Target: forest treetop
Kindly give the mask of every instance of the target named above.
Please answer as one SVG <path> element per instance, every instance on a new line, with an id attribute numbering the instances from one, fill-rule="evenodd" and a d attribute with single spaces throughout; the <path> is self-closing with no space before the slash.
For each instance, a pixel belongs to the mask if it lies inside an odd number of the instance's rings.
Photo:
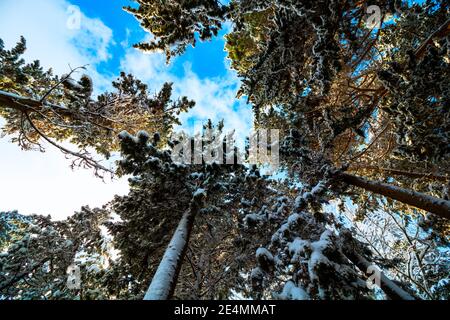
<path id="1" fill-rule="evenodd" d="M 73 298 L 169 298 L 216 299 L 240 296 L 262 299 L 375 299 L 379 294 L 366 286 L 368 268 L 376 264 L 384 271 L 379 282 L 384 295 L 392 299 L 448 299 L 450 291 L 449 271 L 450 165 L 450 122 L 449 101 L 450 26 L 448 1 L 429 0 L 422 3 L 397 0 L 378 1 L 379 23 L 370 24 L 369 1 L 350 1 L 235 0 L 225 4 L 212 0 L 136 0 L 137 6 L 126 8 L 152 36 L 152 41 L 135 45 L 143 51 L 164 51 L 168 61 L 198 41 L 214 38 L 227 22 L 231 22 L 225 46 L 232 64 L 242 81 L 237 97 L 246 96 L 254 111 L 255 127 L 281 130 L 281 168 L 286 177 L 282 182 L 263 176 L 257 166 L 209 164 L 183 165 L 172 162 L 171 154 L 178 142 L 167 137 L 178 114 L 194 105 L 187 97 L 173 103 L 169 84 L 154 98 L 148 96 L 146 85 L 125 73 L 114 85 L 115 91 L 91 100 L 92 83 L 86 76 L 75 82 L 68 76 L 56 77 L 41 70 L 38 64 L 25 65 L 20 57 L 24 49 L 24 40 L 9 52 L 0 45 L 0 114 L 7 119 L 6 133 L 19 135 L 15 142 L 36 144 L 41 139 L 71 140 L 81 148 L 94 146 L 105 154 L 120 149 L 122 156 L 117 173 L 130 176 L 130 193 L 116 198 L 99 210 L 85 207 L 71 219 L 57 224 L 40 216 L 26 218 L 15 212 L 2 214 L 5 232 L 0 259 L 0 293 L 8 298 Z M 66 268 L 74 262 L 83 268 L 83 290 L 71 291 L 64 286 Z M 130 133 L 113 134 L 119 128 Z M 80 256 L 91 257 L 80 262 Z"/>

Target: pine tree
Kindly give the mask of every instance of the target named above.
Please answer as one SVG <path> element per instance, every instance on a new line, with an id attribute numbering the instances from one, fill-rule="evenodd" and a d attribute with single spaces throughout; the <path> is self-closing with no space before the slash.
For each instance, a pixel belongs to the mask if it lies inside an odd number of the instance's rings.
<path id="1" fill-rule="evenodd" d="M 148 43 L 142 43 L 135 45 L 135 47 L 148 52 L 160 51 L 165 52 L 168 63 L 173 56 L 182 54 L 186 49 L 188 45 L 195 46 L 197 37 L 201 40 L 207 40 L 217 35 L 222 26 L 222 22 L 228 9 L 218 1 L 214 0 L 187 0 L 175 1 L 171 0 L 162 2 L 151 0 L 137 0 L 138 8 L 129 6 L 124 8 L 124 10 L 134 15 L 140 22 L 142 28 L 151 33 L 156 38 Z"/>
<path id="2" fill-rule="evenodd" d="M 131 75 L 121 73 L 119 78 L 112 83 L 113 92 L 105 92 L 94 98 L 92 80 L 86 75 L 82 75 L 78 80 L 74 80 L 75 73 L 85 68 L 72 69 L 68 75 L 55 76 L 51 70 L 44 71 L 38 60 L 27 65 L 22 57 L 26 49 L 25 39 L 24 38 L 11 50 L 5 50 L 0 38 L 0 114 L 7 122 L 2 129 L 3 135 L 12 135 L 12 141 L 25 150 L 32 149 L 44 150 L 40 142 L 44 140 L 74 158 L 72 166 L 84 166 L 94 168 L 100 175 L 102 171 L 111 171 L 103 166 L 90 155 L 88 148 L 93 149 L 102 156 L 108 158 L 112 152 L 119 150 L 117 134 L 125 128 L 131 132 L 136 133 L 141 129 L 149 129 L 160 132 L 164 139 L 168 137 L 173 126 L 178 123 L 178 115 L 192 107 L 194 103 L 183 97 L 176 101 L 171 100 L 172 86 L 169 82 L 164 84 L 160 92 L 153 97 L 149 94 L 147 85 Z M 69 141 L 81 151 L 72 151 L 61 145 L 61 141 Z"/>
<path id="3" fill-rule="evenodd" d="M 367 288 L 368 269 L 375 264 L 382 268 L 380 282 L 384 297 L 392 299 L 448 299 L 448 220 L 450 212 L 448 158 L 448 120 L 449 7 L 447 1 L 427 1 L 421 4 L 387 0 L 378 3 L 382 13 L 380 25 L 373 27 L 367 22 L 368 1 L 258 1 L 236 0 L 225 6 L 215 1 L 164 1 L 139 0 L 137 8 L 127 8 L 155 38 L 152 42 L 136 46 L 145 51 L 164 50 L 168 59 L 182 52 L 199 37 L 204 40 L 216 35 L 225 19 L 233 22 L 226 46 L 232 65 L 243 79 L 239 94 L 247 96 L 255 111 L 255 128 L 282 128 L 281 168 L 287 175 L 283 183 L 260 174 L 258 166 L 227 165 L 195 159 L 193 152 L 199 147 L 186 135 L 171 140 L 166 138 L 175 116 L 153 137 L 137 127 L 153 132 L 141 121 L 132 130 L 122 125 L 117 145 L 123 157 L 118 166 L 118 175 L 130 175 L 130 194 L 118 197 L 102 209 L 85 209 L 73 220 L 57 223 L 38 217 L 22 220 L 13 215 L 4 228 L 0 274 L 2 295 L 20 299 L 24 293 L 38 298 L 46 295 L 26 282 L 65 278 L 62 271 L 81 253 L 109 255 L 102 246 L 106 236 L 100 234 L 100 224 L 111 238 L 109 243 L 119 254 L 99 273 L 85 273 L 87 291 L 66 293 L 82 298 L 167 299 L 171 298 L 204 299 L 229 298 L 236 294 L 257 299 L 375 299 L 375 293 Z M 105 94 L 98 101 L 128 97 L 131 116 L 141 116 L 134 106 L 167 106 L 170 100 L 170 86 L 166 85 L 154 101 L 147 96 L 145 84 L 122 74 L 122 80 L 115 84 L 118 94 Z M 25 67 L 17 60 L 25 44 L 19 44 L 16 49 L 1 52 L 6 66 L 0 74 L 14 74 L 1 82 L 5 87 L 21 84 L 21 73 L 36 73 L 38 79 L 52 83 L 62 81 L 35 71 L 38 67 Z M 58 105 L 60 98 L 78 107 L 89 87 L 87 79 L 81 78 L 75 86 L 73 82 L 57 96 L 52 92 L 42 100 Z M 43 270 L 50 248 L 56 248 L 55 272 Z M 190 147 L 181 151 L 193 164 L 180 164 L 172 157 L 186 141 Z M 30 247 L 23 249 L 32 223 L 38 225 Z M 63 250 L 61 238 L 77 241 L 72 250 Z M 205 145 L 223 144 L 205 135 L 199 135 Z M 215 154 L 216 158 L 238 157 L 235 149 L 229 154 Z M 57 281 L 48 298 L 58 298 L 53 293 L 61 282 Z M 33 259 L 23 265 L 24 253 Z M 217 128 L 209 121 L 204 129 Z M 218 134 L 223 128 L 223 123 L 218 123 Z M 14 113 L 27 112 L 17 107 Z M 38 245 L 45 241 L 56 245 Z"/>

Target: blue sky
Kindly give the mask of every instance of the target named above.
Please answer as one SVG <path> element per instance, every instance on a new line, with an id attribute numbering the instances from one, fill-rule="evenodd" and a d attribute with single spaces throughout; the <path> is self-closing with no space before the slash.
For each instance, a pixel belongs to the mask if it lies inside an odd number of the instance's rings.
<path id="1" fill-rule="evenodd" d="M 250 131 L 252 123 L 251 109 L 243 100 L 237 101 L 235 97 L 240 82 L 236 75 L 228 66 L 223 39 L 224 31 L 211 42 L 199 43 L 196 48 L 189 48 L 183 56 L 175 58 L 168 67 L 163 54 L 144 54 L 132 48 L 132 44 L 139 42 L 149 37 L 141 28 L 133 16 L 123 11 L 122 7 L 134 3 L 128 0 L 0 0 L 0 36 L 5 42 L 6 47 L 12 47 L 22 34 L 28 41 L 27 60 L 39 59 L 45 68 L 53 68 L 55 73 L 62 74 L 69 70 L 69 66 L 74 67 L 89 64 L 88 73 L 93 79 L 97 92 L 109 89 L 112 82 L 122 70 L 133 74 L 149 85 L 150 90 L 156 93 L 164 82 L 174 82 L 174 97 L 185 95 L 197 102 L 197 106 L 181 118 L 187 129 L 210 118 L 214 121 L 225 120 L 226 129 L 234 129 L 241 139 Z M 0 211 L 17 209 L 24 214 L 34 213 L 49 214 L 57 218 L 68 216 L 83 205 L 99 206 L 112 199 L 113 195 L 126 193 L 128 189 L 126 180 L 104 183 L 95 178 L 89 170 L 69 170 L 70 161 L 49 146 L 45 155 L 38 152 L 25 152 L 9 142 L 10 137 L 0 138 Z M 81 18 L 80 29 L 68 28 L 67 24 L 73 15 L 69 9 L 74 5 L 80 8 Z"/>

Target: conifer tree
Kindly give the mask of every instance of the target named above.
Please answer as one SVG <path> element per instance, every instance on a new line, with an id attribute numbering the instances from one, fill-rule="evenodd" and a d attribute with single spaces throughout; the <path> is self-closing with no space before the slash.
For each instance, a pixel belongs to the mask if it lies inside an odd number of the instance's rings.
<path id="1" fill-rule="evenodd" d="M 448 299 L 448 220 L 450 216 L 449 187 L 449 136 L 448 87 L 450 21 L 448 1 L 426 1 L 420 4 L 395 0 L 379 1 L 380 20 L 372 26 L 368 12 L 370 1 L 264 1 L 234 0 L 225 6 L 216 1 L 169 1 L 137 0 L 138 7 L 127 8 L 155 38 L 151 42 L 135 45 L 144 51 L 164 50 L 168 60 L 196 42 L 216 36 L 224 21 L 233 22 L 225 44 L 232 64 L 243 81 L 238 94 L 247 96 L 255 115 L 255 128 L 281 128 L 281 171 L 287 175 L 283 183 L 262 175 L 258 166 L 228 165 L 193 159 L 197 146 L 189 136 L 167 139 L 175 115 L 162 128 L 149 126 L 146 120 L 128 128 L 129 122 L 113 128 L 122 130 L 112 149 L 120 149 L 123 158 L 118 165 L 118 175 L 130 176 L 130 193 L 116 198 L 102 209 L 85 209 L 60 224 L 41 217 L 22 218 L 16 214 L 4 214 L 1 243 L 4 253 L 0 258 L 0 287 L 2 295 L 11 298 L 48 296 L 35 285 L 56 277 L 48 298 L 58 298 L 64 269 L 82 253 L 93 256 L 118 252 L 99 273 L 85 272 L 86 291 L 63 293 L 81 298 L 168 299 L 172 298 L 203 299 L 231 298 L 235 296 L 259 299 L 371 299 L 379 298 L 366 286 L 369 268 L 375 264 L 382 269 L 380 283 L 385 299 Z M 102 101 L 120 101 L 126 96 L 131 117 L 141 117 L 140 107 L 159 108 L 170 113 L 170 85 L 164 86 L 161 94 L 154 99 L 149 98 L 144 84 L 125 75 L 115 85 L 117 92 L 100 96 L 97 101 L 90 101 L 89 81 L 83 77 L 77 83 L 43 73 L 37 65 L 24 66 L 19 57 L 24 48 L 24 42 L 11 51 L 0 50 L 4 67 L 0 66 L 0 89 L 18 90 L 19 97 L 0 93 L 0 100 L 12 132 L 20 132 L 19 115 L 37 112 L 24 120 L 42 137 L 39 131 L 60 140 L 56 132 L 40 130 L 36 123 L 44 122 L 63 105 L 70 112 L 68 122 L 78 124 L 72 108 L 92 121 L 81 109 L 104 105 Z M 45 84 L 42 90 L 28 95 L 26 85 L 30 75 Z M 72 128 L 69 132 L 61 131 L 83 146 L 94 145 L 78 137 L 79 132 Z M 173 157 L 187 141 L 190 147 L 181 150 L 190 163 L 178 163 Z M 205 146 L 225 143 L 200 134 L 199 138 Z M 239 156 L 235 151 L 215 154 L 215 159 Z M 181 111 L 192 105 L 186 98 L 174 106 Z M 51 272 L 47 269 L 50 250 L 56 253 Z M 75 245 L 66 250 L 62 239 L 70 239 Z M 102 245 L 107 237 L 113 250 L 105 250 Z M 127 113 L 111 113 L 119 119 Z M 101 143 L 113 143 L 102 135 Z M 210 121 L 204 129 L 216 128 Z M 221 122 L 217 127 L 219 134 L 223 128 Z"/>

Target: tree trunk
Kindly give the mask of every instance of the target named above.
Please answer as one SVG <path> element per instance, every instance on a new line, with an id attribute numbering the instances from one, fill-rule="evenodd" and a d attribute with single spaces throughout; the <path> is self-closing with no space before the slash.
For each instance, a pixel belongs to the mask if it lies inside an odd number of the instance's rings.
<path id="1" fill-rule="evenodd" d="M 21 96 L 11 93 L 0 90 L 0 107 L 14 109 L 25 113 L 36 111 L 36 110 L 41 111 L 43 107 L 50 108 L 62 115 L 73 115 L 73 112 L 65 107 L 56 105 L 30 98 Z"/>
<path id="2" fill-rule="evenodd" d="M 188 209 L 183 215 L 175 232 L 167 248 L 155 274 L 149 287 L 145 295 L 144 300 L 167 300 L 171 298 L 175 289 L 177 281 L 186 252 L 194 222 L 196 214 L 196 210 Z"/>
<path id="3" fill-rule="evenodd" d="M 363 178 L 344 173 L 341 176 L 342 180 L 347 183 L 364 189 L 390 198 L 401 202 L 424 210 L 435 214 L 447 219 L 450 219 L 450 201 L 434 197 L 421 193 L 384 183 L 370 181 Z"/>

